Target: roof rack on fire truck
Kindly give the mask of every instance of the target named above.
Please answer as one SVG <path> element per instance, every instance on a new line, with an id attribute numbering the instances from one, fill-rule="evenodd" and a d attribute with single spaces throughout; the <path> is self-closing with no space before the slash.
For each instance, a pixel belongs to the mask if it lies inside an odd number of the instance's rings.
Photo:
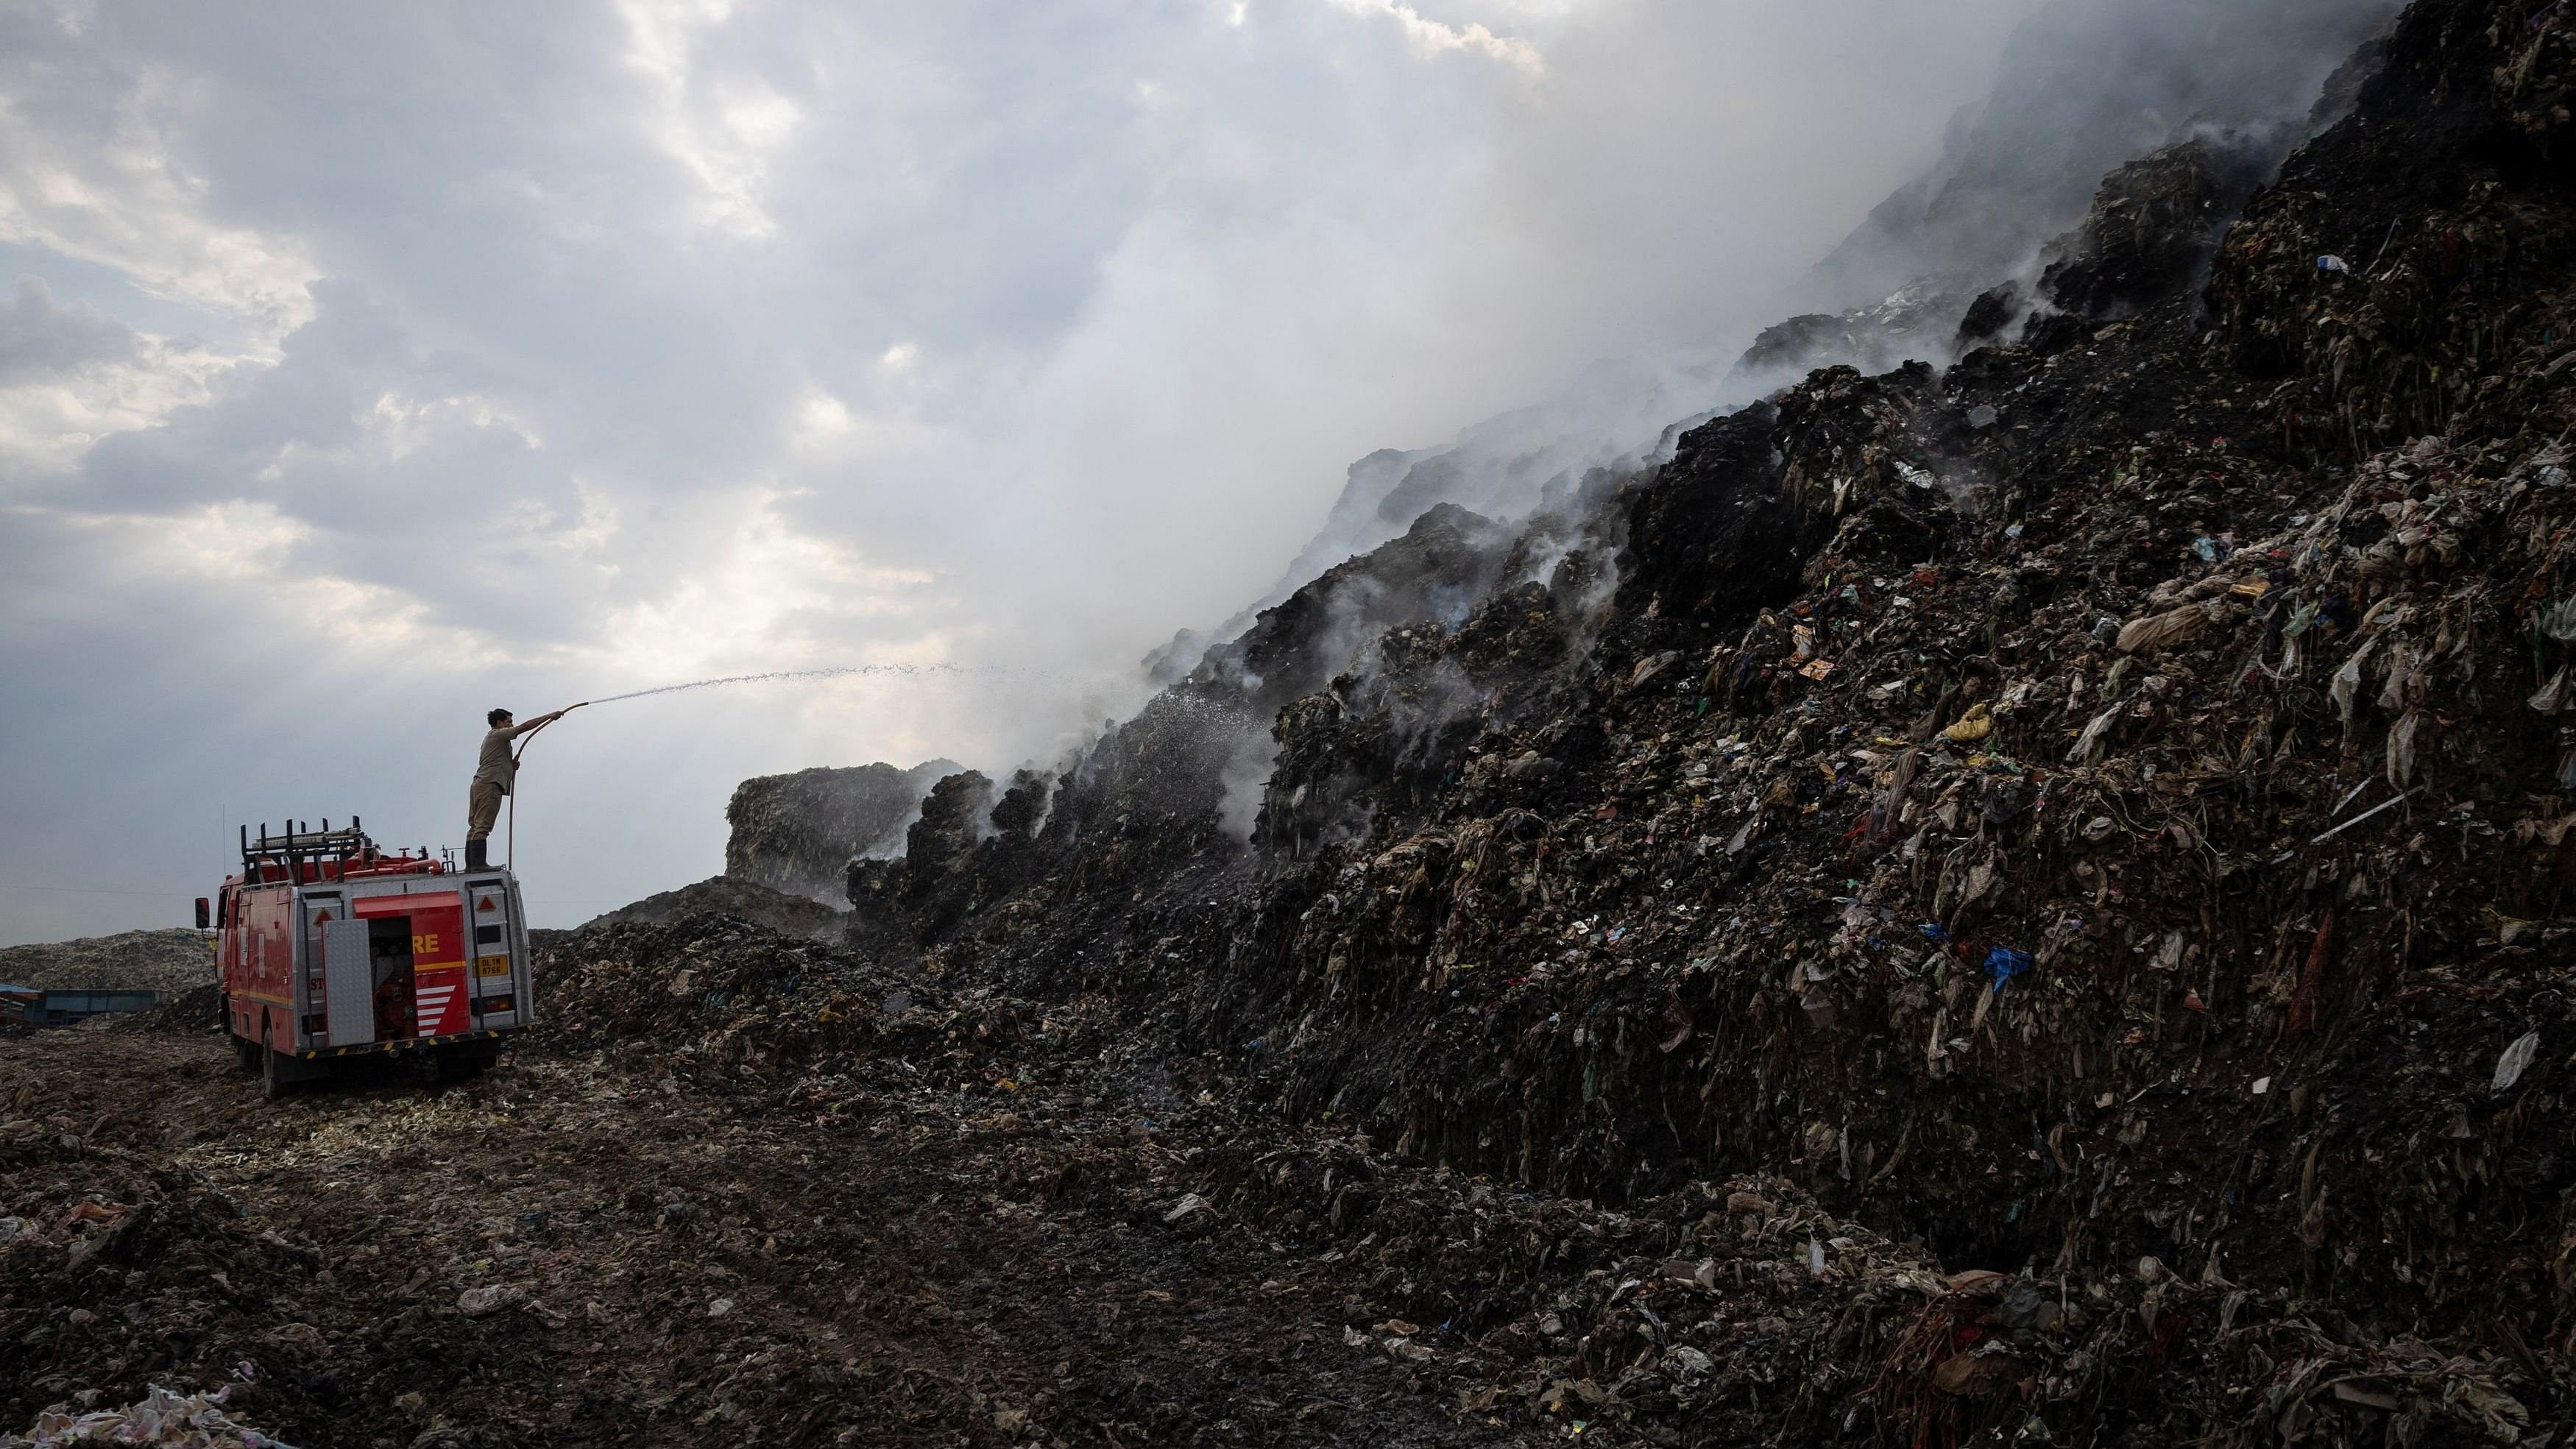
<path id="1" fill-rule="evenodd" d="M 250 836 L 248 824 L 242 825 L 240 843 L 245 882 L 306 882 L 346 878 L 389 868 L 419 870 L 430 864 L 426 847 L 417 858 L 406 852 L 386 853 L 364 834 L 359 818 L 352 816 L 345 828 L 334 830 L 326 817 L 317 831 L 310 822 L 288 821 L 283 832 L 273 835 L 263 821 L 256 841 Z"/>

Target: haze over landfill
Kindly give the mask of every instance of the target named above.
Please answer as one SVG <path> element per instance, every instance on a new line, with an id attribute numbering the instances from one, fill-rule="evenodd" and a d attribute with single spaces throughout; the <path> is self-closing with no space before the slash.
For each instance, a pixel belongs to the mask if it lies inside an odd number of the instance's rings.
<path id="1" fill-rule="evenodd" d="M 458 787 L 434 768 L 390 779 L 333 743 L 363 737 L 407 759 L 466 761 L 479 716 L 700 677 L 859 663 L 1045 664 L 1097 682 L 869 681 L 677 702 L 549 738 L 519 828 L 554 873 L 540 918 L 560 925 L 714 868 L 731 784 L 770 769 L 949 754 L 1004 768 L 1135 700 L 1134 661 L 1186 623 L 1205 628 L 1252 600 L 1313 535 L 1352 460 L 1383 446 L 1418 447 L 1557 390 L 1596 359 L 1718 354 L 1773 319 L 1775 296 L 1935 151 L 1944 121 L 1983 94 L 2026 0 L 1762 6 L 1508 1 L 1443 9 L 1332 1 L 864 9 L 639 3 L 412 12 L 311 4 L 216 12 L 28 3 L 1 15 L 0 264 L 15 277 L 0 395 L 0 663 L 7 671 L 0 942 L 179 920 L 239 822 L 358 814 L 409 843 L 455 843 Z M 71 865 L 110 853 L 123 864 L 114 883 Z"/>

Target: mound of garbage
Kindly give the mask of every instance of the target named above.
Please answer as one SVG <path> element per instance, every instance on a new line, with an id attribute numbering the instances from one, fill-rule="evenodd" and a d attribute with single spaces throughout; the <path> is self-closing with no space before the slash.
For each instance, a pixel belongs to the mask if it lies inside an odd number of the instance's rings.
<path id="1" fill-rule="evenodd" d="M 864 855 L 894 853 L 934 782 L 960 768 L 944 758 L 905 769 L 882 763 L 850 768 L 819 768 L 747 780 L 738 785 L 727 806 L 728 834 L 724 877 L 827 903 L 839 900 L 848 863 Z"/>
<path id="2" fill-rule="evenodd" d="M 222 989 L 219 983 L 209 982 L 164 997 L 150 1009 L 129 1014 L 92 1018 L 87 1025 L 104 1030 L 185 1033 L 215 1030 L 223 1026 Z"/>
<path id="3" fill-rule="evenodd" d="M 1506 525 L 1451 508 L 1301 590 L 1087 751 L 1015 782 L 1012 829 L 970 829 L 989 782 L 961 783 L 937 848 L 852 872 L 852 899 L 943 975 L 1039 999 L 1108 999 L 1144 1039 L 1239 1073 L 1247 1101 L 1289 1123 L 1347 1123 L 1381 1151 L 1628 1210 L 1754 1173 L 1909 1248 L 1925 1283 L 1890 1338 L 1829 1337 L 1823 1373 L 1891 1439 L 1942 1443 L 2009 1422 L 2023 1435 L 2312 1436 L 2514 1435 L 2568 1410 L 2576 1318 L 2561 1252 L 2575 1161 L 2569 828 L 2576 823 L 2576 491 L 2576 175 L 2567 110 L 2576 22 L 2538 0 L 2422 0 L 2338 82 L 2337 114 L 2265 184 L 2200 139 L 2119 168 L 2031 290 L 1958 295 L 1977 348 L 1949 367 L 1832 368 L 1681 435 L 1667 464 L 1559 479 L 1536 515 Z M 1633 1333 L 1638 1355 L 1680 1343 L 1669 1318 Z"/>
<path id="4" fill-rule="evenodd" d="M 13 1327 L 0 1380 L 44 1410 L 20 1444 L 146 1443 L 252 1445 L 267 1442 L 223 1417 L 279 1387 L 255 1368 L 226 1380 L 225 1368 L 281 1360 L 299 1381 L 328 1375 L 299 1352 L 320 1341 L 310 1322 L 283 1323 L 270 1312 L 273 1299 L 320 1293 L 312 1280 L 322 1261 L 312 1245 L 288 1240 L 271 1227 L 249 1224 L 236 1204 L 192 1175 L 146 1164 L 115 1125 L 103 1119 L 84 1132 L 61 1121 L 15 1116 L 0 1121 L 0 1172 L 13 1188 L 0 1221 L 0 1312 Z M 125 1410 L 97 1408 L 97 1385 L 138 1375 L 157 1383 L 212 1383 L 213 1392 L 180 1397 L 154 1390 Z M 26 1091 L 18 1107 L 58 1105 Z M 119 1033 L 109 1043 L 139 1040 Z"/>
<path id="5" fill-rule="evenodd" d="M 535 967 L 543 993 L 538 1038 L 553 1049 L 665 1056 L 715 1075 L 739 1069 L 753 1075 L 826 1063 L 849 1070 L 887 1053 L 926 1061 L 960 1042 L 993 1042 L 1012 1033 L 1017 1007 L 985 988 L 954 995 L 909 966 L 784 933 L 744 917 L 700 910 L 661 924 L 634 922 L 589 927 L 537 947 Z"/>
<path id="6" fill-rule="evenodd" d="M 1392 1359 L 1468 1423 L 1557 1424 L 1575 1435 L 1620 1426 L 1653 1443 L 1737 1442 L 1744 1423 L 1766 1424 L 1769 1442 L 1831 1443 L 1872 1428 L 1886 1444 L 1966 1443 L 2058 1422 L 2121 1423 L 2174 1435 L 2189 1425 L 2234 1423 L 2253 1385 L 2264 1385 L 2265 1416 L 2292 1440 L 2350 1430 L 2391 1414 L 2422 1442 L 2512 1442 L 2537 1421 L 2507 1387 L 2530 1376 L 2502 1351 L 2460 1353 L 2406 1335 L 2338 1334 L 2281 1307 L 2289 1295 L 2184 1279 L 2152 1255 L 2100 1279 L 1945 1269 L 1930 1254 L 1829 1214 L 1792 1182 L 1759 1174 L 1705 1182 L 1615 1208 L 1502 1188 L 1491 1180 L 1394 1159 L 1354 1138 L 1316 1133 L 1265 1143 L 1247 1135 L 1211 1157 L 1210 1187 L 1161 1211 L 1166 1225 L 1231 1223 L 1307 1247 L 1329 1245 L 1316 1264 L 1346 1263 L 1386 1286 L 1377 1321 L 1345 1326 L 1348 1347 Z M 1263 1290 L 1295 1288 L 1299 1264 Z"/>
<path id="7" fill-rule="evenodd" d="M 592 918 L 577 929 L 587 931 L 618 924 L 664 924 L 687 915 L 712 912 L 743 917 L 785 934 L 825 941 L 839 940 L 847 923 L 848 913 L 801 895 L 791 894 L 727 874 L 662 892 Z"/>
<path id="8" fill-rule="evenodd" d="M 293 1449 L 282 1442 L 233 1421 L 224 1410 L 230 1390 L 184 1395 L 154 1387 L 144 1399 L 120 1409 L 90 1410 L 62 1407 L 44 1411 L 24 1436 L 0 1432 L 0 1449 L 65 1449 L 85 1445 L 158 1445 L 192 1449 Z"/>
<path id="9" fill-rule="evenodd" d="M 130 931 L 114 935 L 0 948 L 0 982 L 43 989 L 99 989 L 152 990 L 168 998 L 214 980 L 214 959 L 207 935 L 188 928 Z"/>

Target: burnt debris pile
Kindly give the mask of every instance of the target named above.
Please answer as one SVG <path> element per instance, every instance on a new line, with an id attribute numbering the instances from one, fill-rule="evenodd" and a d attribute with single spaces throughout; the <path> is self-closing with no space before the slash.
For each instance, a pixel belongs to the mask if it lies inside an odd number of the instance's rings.
<path id="1" fill-rule="evenodd" d="M 610 1050 L 647 1057 L 688 1075 L 761 1081 L 783 1070 L 858 1069 L 884 1056 L 917 1056 L 960 1027 L 961 1016 L 936 985 L 838 946 L 781 932 L 746 917 L 701 910 L 662 924 L 636 922 L 589 927 L 549 942 L 541 963 L 550 987 L 542 1033 L 558 1051 Z M 964 1034 L 990 1042 L 1002 1034 L 1008 1008 L 974 1009 Z"/>
<path id="2" fill-rule="evenodd" d="M 593 918 L 578 929 L 585 932 L 616 925 L 661 925 L 710 912 L 737 916 L 788 935 L 838 942 L 849 923 L 849 913 L 805 896 L 789 894 L 728 873 L 648 897 Z M 538 941 L 551 946 L 563 933 L 549 931 L 537 933 Z"/>
<path id="3" fill-rule="evenodd" d="M 2192 139 L 2117 168 L 2028 283 L 1954 295 L 1955 364 L 1829 369 L 1682 435 L 1659 467 L 1564 476 L 1512 523 L 1447 507 L 1289 596 L 1060 770 L 942 782 L 905 858 L 854 868 L 850 894 L 885 949 L 1028 998 L 1112 1001 L 1144 1050 L 1205 1063 L 1282 1120 L 1349 1124 L 1379 1151 L 1531 1190 L 1645 1204 L 1761 1172 L 1948 1270 L 1884 1344 L 1827 1343 L 1857 1411 L 1900 1438 L 2018 1415 L 2073 1433 L 2113 1412 L 2156 1434 L 2353 1432 L 2374 1413 L 2413 1440 L 2438 1420 L 2494 1434 L 2563 1410 L 2576 1318 L 2559 1253 L 2576 1153 L 2564 1110 L 2576 1025 L 2565 1002 L 2576 807 L 2576 488 L 2576 163 L 2567 111 L 2576 18 L 2537 0 L 2426 0 L 2338 77 L 2312 136 L 2278 166 L 2223 137 Z M 1587 1348 L 1582 1382 L 1670 1371 L 1668 1318 L 1616 1364 Z M 1418 1313 L 1517 1325 L 1537 1304 L 1476 1306 L 1465 1290 Z M 1955 1356 L 1979 1323 L 2041 1346 Z"/>

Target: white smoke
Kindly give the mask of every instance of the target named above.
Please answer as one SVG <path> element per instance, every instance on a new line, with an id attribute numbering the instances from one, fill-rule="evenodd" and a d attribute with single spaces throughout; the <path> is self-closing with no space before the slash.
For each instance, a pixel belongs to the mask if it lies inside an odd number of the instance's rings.
<path id="1" fill-rule="evenodd" d="M 358 813 L 413 841 L 453 839 L 482 710 L 701 678 L 860 665 L 1008 666 L 1019 674 L 828 679 L 640 699 L 549 734 L 519 812 L 540 920 L 573 920 L 713 872 L 734 782 L 800 766 L 951 754 L 999 777 L 1134 706 L 1133 660 L 1181 623 L 1225 619 L 1276 581 L 1393 534 L 1442 497 L 1494 515 L 1528 511 L 1591 467 L 1653 457 L 1676 421 L 1720 404 L 1725 367 L 1820 257 L 1941 152 L 1945 120 L 2015 76 L 2096 85 L 2103 61 L 2048 31 L 2008 63 L 2004 39 L 2037 0 L 1449 0 L 1275 3 L 1119 8 L 1095 25 L 999 27 L 982 7 L 705 6 L 681 24 L 599 7 L 135 9 L 0 13 L 0 219 L 0 248 L 50 299 L 10 316 L 97 319 L 91 340 L 0 343 L 0 672 L 11 836 L 0 847 L 7 938 L 32 939 L 174 918 L 205 885 L 232 816 Z M 2208 61 L 2213 85 L 2308 87 L 2367 2 L 2230 0 L 2259 21 L 2244 58 Z M 2221 21 L 2217 0 L 2065 0 L 2192 58 Z M 92 893 L 60 863 L 114 857 L 152 904 Z M 200 285 L 206 259 L 247 261 L 250 291 Z M 1390 445 L 1412 454 L 1371 466 L 1337 510 L 1349 461 Z M 339 103 L 351 73 L 385 77 L 358 111 Z M 2186 93 L 2167 65 L 2137 95 Z"/>

